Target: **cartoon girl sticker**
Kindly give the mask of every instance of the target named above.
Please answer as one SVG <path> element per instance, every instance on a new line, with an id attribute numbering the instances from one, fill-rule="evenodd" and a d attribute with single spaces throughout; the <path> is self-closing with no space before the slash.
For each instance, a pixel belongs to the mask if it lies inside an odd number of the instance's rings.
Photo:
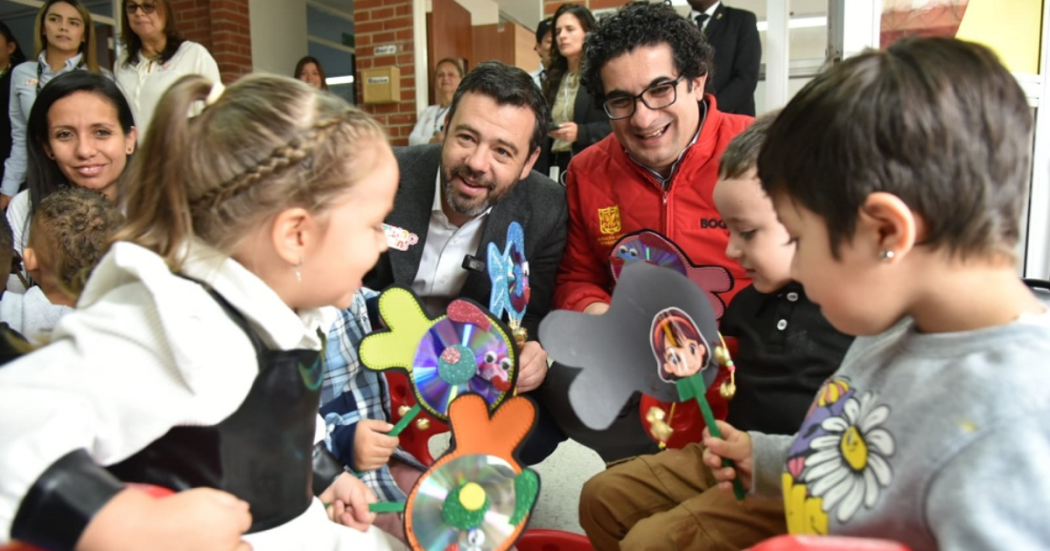
<path id="1" fill-rule="evenodd" d="M 672 307 L 659 311 L 653 319 L 650 333 L 652 347 L 658 367 L 658 374 L 661 380 L 672 383 L 679 379 L 696 375 L 706 368 L 710 360 L 710 347 L 692 319 L 686 312 L 678 308 Z"/>

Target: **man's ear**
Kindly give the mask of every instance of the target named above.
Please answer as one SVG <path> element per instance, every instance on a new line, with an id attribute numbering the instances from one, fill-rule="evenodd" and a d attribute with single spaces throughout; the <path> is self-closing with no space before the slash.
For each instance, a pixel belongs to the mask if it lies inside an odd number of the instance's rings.
<path id="1" fill-rule="evenodd" d="M 540 148 L 536 147 L 526 161 L 522 171 L 519 177 L 519 181 L 527 178 L 532 170 L 533 167 L 537 161 L 540 153 Z"/>
<path id="2" fill-rule="evenodd" d="M 853 238 L 866 241 L 866 245 L 876 254 L 893 253 L 886 257 L 881 258 L 885 261 L 894 261 L 904 257 L 914 248 L 923 227 L 923 222 L 908 206 L 904 201 L 894 194 L 883 192 L 876 192 L 868 195 L 859 212 L 857 228 Z"/>
<path id="3" fill-rule="evenodd" d="M 702 100 L 704 96 L 706 81 L 710 74 L 705 74 L 691 80 L 692 89 L 690 91 L 696 99 L 698 101 Z"/>
<path id="4" fill-rule="evenodd" d="M 313 216 L 305 209 L 296 207 L 280 212 L 274 220 L 271 232 L 272 246 L 280 259 L 292 266 L 302 265 L 307 249 L 317 237 L 320 230 Z"/>
<path id="5" fill-rule="evenodd" d="M 39 263 L 34 249 L 30 247 L 26 247 L 22 254 L 24 266 L 27 272 L 32 271 L 36 271 L 39 267 Z"/>

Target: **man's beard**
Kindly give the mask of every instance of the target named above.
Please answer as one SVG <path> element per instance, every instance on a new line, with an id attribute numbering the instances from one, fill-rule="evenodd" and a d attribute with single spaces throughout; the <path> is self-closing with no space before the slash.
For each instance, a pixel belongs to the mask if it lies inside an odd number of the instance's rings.
<path id="1" fill-rule="evenodd" d="M 444 182 L 445 201 L 456 213 L 471 217 L 478 216 L 497 203 L 506 193 L 496 193 L 497 186 L 492 181 L 475 179 L 472 171 L 467 166 L 459 166 L 452 170 Z M 468 199 L 457 194 L 452 181 L 458 176 L 463 177 L 484 185 L 489 190 L 487 195 L 474 199 Z"/>

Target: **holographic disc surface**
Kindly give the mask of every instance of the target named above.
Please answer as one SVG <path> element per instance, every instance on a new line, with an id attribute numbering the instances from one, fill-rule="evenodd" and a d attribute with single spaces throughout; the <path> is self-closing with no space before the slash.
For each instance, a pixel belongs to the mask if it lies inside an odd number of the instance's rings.
<path id="1" fill-rule="evenodd" d="M 481 454 L 471 454 L 456 458 L 424 474 L 417 487 L 417 491 L 408 514 L 411 518 L 411 528 L 410 539 L 414 537 L 420 548 L 429 551 L 447 551 L 453 544 L 461 551 L 494 551 L 508 547 L 508 539 L 513 536 L 517 527 L 509 522 L 515 511 L 515 472 L 509 463 L 496 456 Z M 488 508 L 479 527 L 470 530 L 461 530 L 448 524 L 444 518 L 442 511 L 449 494 L 472 482 L 482 487 L 488 500 Z"/>
<path id="2" fill-rule="evenodd" d="M 422 338 L 417 350 L 411 373 L 419 402 L 423 408 L 443 421 L 448 419 L 448 407 L 455 398 L 468 391 L 481 395 L 492 411 L 508 394 L 515 379 L 515 363 L 507 339 L 501 336 L 496 324 L 488 332 L 473 324 L 456 322 L 446 317 L 435 323 Z M 442 377 L 441 364 L 442 355 L 448 349 L 457 349 L 456 358 L 470 358 L 464 350 L 472 351 L 476 368 L 474 375 L 464 382 L 456 383 Z"/>

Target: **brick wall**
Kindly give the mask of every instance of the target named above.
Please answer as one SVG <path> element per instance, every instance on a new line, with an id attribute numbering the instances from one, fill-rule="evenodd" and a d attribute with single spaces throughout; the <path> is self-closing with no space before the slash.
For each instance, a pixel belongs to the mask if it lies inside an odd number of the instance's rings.
<path id="1" fill-rule="evenodd" d="M 243 75 L 251 72 L 253 67 L 249 15 L 249 0 L 172 0 L 172 6 L 177 18 L 179 30 L 187 39 L 200 43 L 206 47 L 217 62 L 224 82 L 229 83 Z"/>
<path id="2" fill-rule="evenodd" d="M 583 5 L 589 9 L 594 10 L 619 7 L 625 4 L 628 0 L 576 0 L 572 1 L 558 0 L 544 0 L 544 14 L 551 17 L 561 5 L 567 3 Z"/>
<path id="3" fill-rule="evenodd" d="M 412 6 L 412 0 L 355 0 L 354 7 L 355 42 L 357 70 L 355 77 L 358 98 L 362 98 L 361 81 L 361 70 L 378 67 L 396 66 L 400 68 L 401 102 L 392 104 L 374 105 L 359 104 L 361 108 L 370 113 L 384 126 L 394 145 L 407 145 L 408 136 L 415 124 L 417 116 L 415 101 L 416 90 Z M 384 46 L 397 45 L 397 53 L 376 56 L 374 46 Z"/>

